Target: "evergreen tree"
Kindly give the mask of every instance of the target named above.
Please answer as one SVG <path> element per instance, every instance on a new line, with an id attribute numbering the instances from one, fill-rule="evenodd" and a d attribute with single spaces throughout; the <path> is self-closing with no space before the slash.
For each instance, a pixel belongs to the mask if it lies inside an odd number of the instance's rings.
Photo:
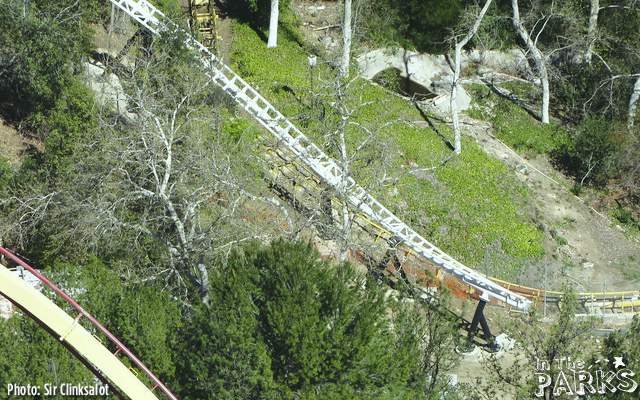
<path id="1" fill-rule="evenodd" d="M 180 335 L 185 343 L 177 362 L 185 398 L 272 398 L 277 393 L 280 398 L 316 398 L 320 399 L 369 398 L 398 398 L 433 395 L 442 388 L 441 372 L 451 366 L 453 344 L 452 323 L 432 306 L 385 300 L 383 290 L 375 282 L 360 275 L 348 264 L 334 266 L 322 260 L 309 244 L 287 242 L 281 239 L 270 246 L 254 245 L 230 257 L 228 262 L 212 280 L 212 301 L 209 310 L 199 307 Z"/>
<path id="2" fill-rule="evenodd" d="M 212 298 L 209 307 L 199 306 L 185 324 L 185 329 L 178 334 L 184 344 L 174 354 L 179 372 L 180 396 L 185 399 L 246 399 L 271 398 L 275 392 L 270 360 L 266 346 L 260 334 L 257 316 L 259 312 L 255 297 L 258 292 L 250 273 L 256 272 L 246 266 L 246 260 L 238 253 L 233 253 L 225 269 L 212 278 Z"/>
<path id="3" fill-rule="evenodd" d="M 624 331 L 618 330 L 608 336 L 605 340 L 600 360 L 605 359 L 610 362 L 599 364 L 606 369 L 603 376 L 608 376 L 609 372 L 615 374 L 619 377 L 625 372 L 627 385 L 617 378 L 612 379 L 613 385 L 616 387 L 616 391 L 608 390 L 603 394 L 594 394 L 593 399 L 607 399 L 624 400 L 637 399 L 640 391 L 639 383 L 640 385 L 640 318 L 636 315 L 630 327 Z M 620 357 L 623 364 L 616 363 Z"/>
<path id="4" fill-rule="evenodd" d="M 2 356 L 0 358 L 0 380 L 3 386 L 0 392 L 0 399 L 14 399 L 18 396 L 8 394 L 8 384 L 39 386 L 43 388 L 45 384 L 58 386 L 64 383 L 71 383 L 85 385 L 94 385 L 94 377 L 79 360 L 75 359 L 67 349 L 60 345 L 58 338 L 53 337 L 24 314 L 19 313 L 6 320 L 0 317 L 0 348 Z M 39 396 L 33 399 L 37 400 L 43 398 L 44 388 Z"/>

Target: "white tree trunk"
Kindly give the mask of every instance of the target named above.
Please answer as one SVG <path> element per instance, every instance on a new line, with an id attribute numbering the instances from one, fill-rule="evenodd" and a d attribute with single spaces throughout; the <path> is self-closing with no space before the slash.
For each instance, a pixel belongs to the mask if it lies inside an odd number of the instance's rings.
<path id="1" fill-rule="evenodd" d="M 113 33 L 114 29 L 115 8 L 115 4 L 112 3 L 111 8 L 110 21 L 108 30 L 108 34 L 111 35 Z"/>
<path id="2" fill-rule="evenodd" d="M 546 58 L 537 47 L 527 31 L 522 24 L 520 18 L 518 0 L 512 0 L 512 6 L 513 14 L 512 21 L 521 38 L 526 44 L 528 50 L 534 57 L 542 85 L 543 96 L 542 105 L 542 123 L 549 124 L 549 109 L 550 95 L 548 71 L 547 67 Z"/>
<path id="3" fill-rule="evenodd" d="M 344 5 L 343 37 L 343 45 L 341 62 L 340 66 L 341 72 L 342 77 L 346 78 L 349 76 L 350 60 L 351 53 L 352 31 L 352 0 L 345 0 Z"/>
<path id="4" fill-rule="evenodd" d="M 211 289 L 209 281 L 208 272 L 206 267 L 203 263 L 198 263 L 197 267 L 200 275 L 200 285 L 201 283 L 200 292 L 201 298 L 203 303 L 206 307 L 210 307 L 210 299 Z"/>
<path id="5" fill-rule="evenodd" d="M 277 45 L 278 22 L 279 16 L 279 0 L 271 0 L 271 6 L 270 19 L 268 40 L 267 47 L 269 48 L 276 47 Z"/>
<path id="6" fill-rule="evenodd" d="M 640 75 L 636 79 L 630 99 L 628 109 L 628 119 L 627 126 L 629 134 L 635 139 L 637 139 L 635 135 L 632 130 L 634 126 L 634 120 L 636 115 L 637 107 L 638 100 L 640 99 Z"/>
<path id="7" fill-rule="evenodd" d="M 476 33 L 492 1 L 493 0 L 487 0 L 476 19 L 472 28 L 463 39 L 463 40 L 455 45 L 454 64 L 454 74 L 450 99 L 450 109 L 452 116 L 452 121 L 454 132 L 454 142 L 455 154 L 461 154 L 461 132 L 459 124 L 457 101 L 457 92 L 460 75 L 461 66 L 460 65 L 461 52 L 463 48 Z"/>
<path id="8" fill-rule="evenodd" d="M 346 261 L 347 252 L 349 247 L 351 229 L 351 221 L 348 204 L 348 193 L 347 188 L 348 182 L 348 178 L 350 171 L 349 167 L 350 161 L 348 155 L 345 137 L 345 132 L 348 119 L 346 115 L 342 117 L 342 125 L 339 134 L 339 148 L 341 159 L 341 169 L 342 179 L 340 191 L 342 206 L 342 226 L 339 261 L 342 262 Z"/>
<path id="9" fill-rule="evenodd" d="M 600 6 L 599 0 L 590 0 L 590 13 L 588 23 L 587 40 L 588 40 L 586 52 L 584 56 L 584 60 L 587 64 L 591 64 L 593 50 L 593 46 L 595 42 L 597 29 Z"/>

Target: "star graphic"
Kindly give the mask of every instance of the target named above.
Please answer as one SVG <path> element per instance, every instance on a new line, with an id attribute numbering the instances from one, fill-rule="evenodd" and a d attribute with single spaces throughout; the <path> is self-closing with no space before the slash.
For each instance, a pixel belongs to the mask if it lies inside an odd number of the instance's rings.
<path id="1" fill-rule="evenodd" d="M 617 368 L 621 366 L 624 367 L 625 365 L 623 361 L 622 360 L 623 357 L 614 357 L 615 359 L 614 367 Z"/>

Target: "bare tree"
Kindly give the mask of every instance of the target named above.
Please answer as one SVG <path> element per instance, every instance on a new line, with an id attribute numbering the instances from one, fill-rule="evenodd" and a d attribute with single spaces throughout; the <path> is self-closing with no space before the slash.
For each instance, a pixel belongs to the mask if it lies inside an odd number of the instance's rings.
<path id="1" fill-rule="evenodd" d="M 534 58 L 542 86 L 542 115 L 541 119 L 543 123 L 548 124 L 549 122 L 549 110 L 550 96 L 549 75 L 547 65 L 547 58 L 537 46 L 535 42 L 531 37 L 521 21 L 518 0 L 512 0 L 512 22 L 522 40 L 524 41 L 528 51 Z"/>
<path id="2" fill-rule="evenodd" d="M 354 215 L 350 212 L 348 199 L 349 195 L 348 179 L 352 173 L 352 165 L 354 161 L 361 157 L 363 152 L 371 146 L 378 145 L 380 149 L 385 149 L 387 145 L 378 141 L 376 135 L 379 130 L 373 131 L 355 122 L 354 116 L 363 104 L 354 103 L 350 92 L 356 80 L 345 81 L 340 77 L 323 81 L 327 91 L 321 105 L 330 107 L 323 107 L 321 120 L 325 143 L 325 147 L 337 154 L 335 158 L 340 169 L 341 175 L 341 181 L 337 188 L 335 195 L 338 201 L 339 217 L 338 228 L 336 235 L 340 248 L 340 260 L 344 261 L 351 243 L 352 224 Z M 364 132 L 364 137 L 354 149 L 347 137 L 348 129 L 358 127 L 361 134 Z M 380 163 L 384 164 L 384 157 L 380 157 Z M 340 70 L 341 75 L 345 72 Z"/>
<path id="3" fill-rule="evenodd" d="M 637 140 L 637 138 L 633 132 L 634 122 L 636 115 L 637 108 L 637 104 L 640 99 L 640 73 L 636 78 L 633 88 L 628 107 L 627 127 L 629 134 L 634 138 L 632 139 Z"/>
<path id="4" fill-rule="evenodd" d="M 352 0 L 344 0 L 343 27 L 343 44 L 341 60 L 340 66 L 341 72 L 342 77 L 346 79 L 349 75 L 350 62 L 351 52 L 351 47 L 353 30 L 352 23 Z"/>
<path id="5" fill-rule="evenodd" d="M 454 132 L 454 148 L 455 154 L 461 154 L 461 136 L 458 113 L 457 100 L 457 94 L 460 77 L 461 64 L 460 60 L 462 50 L 474 36 L 479 28 L 488 9 L 491 4 L 492 0 L 487 0 L 476 18 L 472 27 L 463 39 L 455 44 L 454 57 L 454 72 L 450 100 L 450 109 L 452 116 L 452 121 Z"/>
<path id="6" fill-rule="evenodd" d="M 289 212 L 268 189 L 262 178 L 262 160 L 253 153 L 253 144 L 258 144 L 246 134 L 252 127 L 223 129 L 222 111 L 214 105 L 226 103 L 224 97 L 188 64 L 184 65 L 157 47 L 153 52 L 140 58 L 130 76 L 122 79 L 125 89 L 130 95 L 129 103 L 132 111 L 137 117 L 132 123 L 116 115 L 105 113 L 98 130 L 88 136 L 81 148 L 75 166 L 70 172 L 74 182 L 63 190 L 65 198 L 64 212 L 68 217 L 58 222 L 59 235 L 99 253 L 117 252 L 126 247 L 135 253 L 152 254 L 154 265 L 162 265 L 155 271 L 136 269 L 143 279 L 162 279 L 184 298 L 198 298 L 207 305 L 210 297 L 209 274 L 234 247 L 251 240 L 266 241 L 294 230 L 294 223 Z"/>
<path id="7" fill-rule="evenodd" d="M 6 197 L 0 200 L 0 238 L 4 238 L 6 241 L 18 246 L 22 246 L 26 245 L 33 234 L 50 215 L 57 204 L 62 200 L 60 191 L 50 191 L 45 185 L 29 186 L 24 191 L 17 193 L 11 193 Z"/>
<path id="8" fill-rule="evenodd" d="M 350 80 L 344 80 L 341 75 L 342 71 L 323 68 L 317 68 L 321 72 L 317 78 L 316 91 L 314 97 L 313 118 L 318 122 L 311 125 L 307 132 L 310 138 L 321 147 L 325 153 L 333 158 L 339 170 L 339 181 L 332 188 L 325 188 L 327 198 L 331 199 L 330 206 L 326 207 L 333 217 L 325 230 L 327 235 L 335 239 L 337 244 L 340 258 L 344 260 L 349 249 L 358 246 L 371 246 L 370 241 L 359 242 L 354 223 L 358 218 L 358 208 L 361 204 L 352 204 L 354 189 L 351 185 L 350 177 L 376 196 L 385 196 L 395 192 L 394 187 L 406 173 L 424 174 L 441 167 L 442 163 L 435 167 L 421 167 L 409 159 L 403 168 L 394 167 L 401 157 L 394 141 L 394 133 L 401 129 L 415 129 L 395 107 L 387 106 L 393 99 L 371 95 L 370 83 L 356 77 Z M 413 108 L 413 103 L 409 101 L 405 103 L 409 115 Z M 382 241 L 373 247 L 383 245 Z"/>
<path id="9" fill-rule="evenodd" d="M 590 11 L 588 23 L 587 34 L 587 47 L 584 58 L 585 61 L 589 66 L 591 63 L 593 52 L 593 47 L 595 43 L 596 39 L 598 22 L 598 18 L 600 9 L 600 0 L 590 0 Z"/>
<path id="10" fill-rule="evenodd" d="M 104 185 L 90 203 L 96 214 L 102 216 L 103 229 L 126 228 L 154 238 L 166 248 L 176 272 L 183 273 L 198 290 L 205 305 L 209 298 L 208 270 L 213 266 L 215 256 L 228 251 L 236 243 L 256 239 L 266 240 L 292 226 L 288 212 L 277 199 L 261 190 L 264 186 L 254 168 L 259 171 L 261 167 L 257 159 L 243 149 L 246 145 L 245 140 L 229 141 L 221 130 L 211 129 L 216 124 L 207 114 L 211 110 L 198 104 L 205 86 L 195 78 L 192 87 L 174 102 L 155 104 L 142 87 L 135 103 L 140 117 L 136 134 L 118 138 L 119 148 L 112 148 L 115 161 L 106 172 L 105 180 L 122 188 L 115 193 Z M 271 230 L 257 218 L 262 212 L 271 215 L 275 224 Z M 128 212 L 133 208 L 137 210 L 132 219 Z"/>
<path id="11" fill-rule="evenodd" d="M 598 39 L 598 24 L 600 11 L 607 9 L 621 9 L 634 12 L 638 12 L 638 7 L 634 4 L 629 5 L 617 4 L 612 4 L 601 7 L 600 0 L 590 0 L 590 11 L 587 30 L 587 48 L 585 52 L 584 59 L 586 64 L 591 65 L 593 55 L 596 55 L 611 73 L 611 69 L 604 59 L 596 54 L 593 49 L 595 44 Z M 635 75 L 629 76 L 635 78 L 635 82 L 630 96 L 627 108 L 627 129 L 633 140 L 638 140 L 633 132 L 634 123 L 637 107 L 637 103 L 640 98 L 640 77 Z M 612 76 L 610 83 L 621 76 Z M 634 50 L 631 54 L 637 54 Z"/>
<path id="12" fill-rule="evenodd" d="M 269 33 L 267 47 L 269 48 L 276 47 L 277 45 L 278 22 L 279 18 L 279 0 L 271 0 L 270 20 L 269 27 Z"/>

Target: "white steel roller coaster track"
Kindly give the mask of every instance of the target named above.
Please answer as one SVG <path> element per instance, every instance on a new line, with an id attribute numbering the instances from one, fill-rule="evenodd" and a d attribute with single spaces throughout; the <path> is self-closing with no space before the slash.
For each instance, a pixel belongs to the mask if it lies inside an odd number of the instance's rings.
<path id="1" fill-rule="evenodd" d="M 386 208 L 350 177 L 344 177 L 338 165 L 254 89 L 204 46 L 173 23 L 161 12 L 146 0 L 109 0 L 156 35 L 178 32 L 185 36 L 185 46 L 198 54 L 204 73 L 227 93 L 274 136 L 278 144 L 285 146 L 329 185 L 341 190 L 346 190 L 351 205 L 395 236 L 401 239 L 402 243 L 449 273 L 477 290 L 485 296 L 492 297 L 510 306 L 523 310 L 527 309 L 534 303 L 525 297 L 508 290 L 459 262 L 421 236 Z"/>

